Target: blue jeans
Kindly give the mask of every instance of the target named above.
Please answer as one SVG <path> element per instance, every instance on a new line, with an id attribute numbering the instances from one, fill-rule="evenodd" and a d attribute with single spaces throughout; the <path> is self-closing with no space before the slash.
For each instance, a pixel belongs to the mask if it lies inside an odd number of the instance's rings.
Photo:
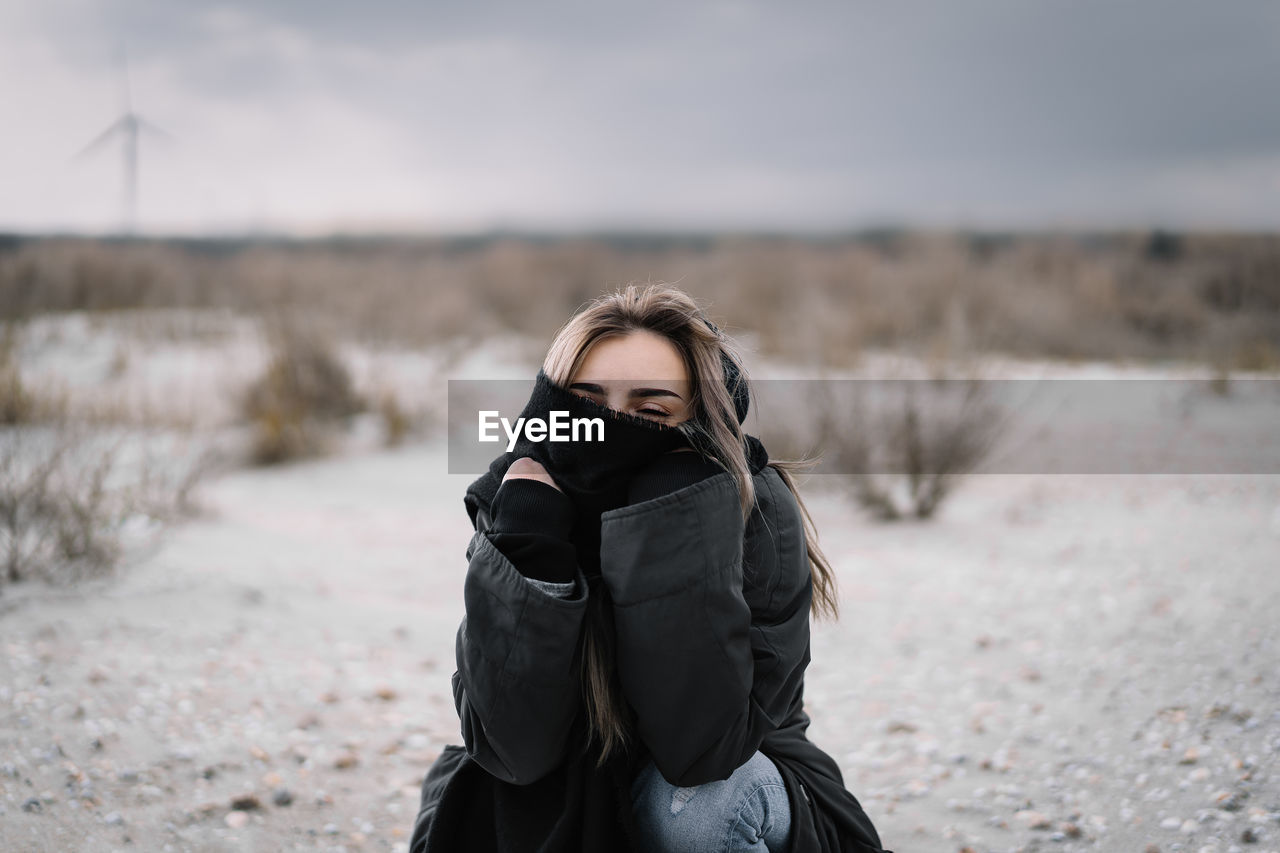
<path id="1" fill-rule="evenodd" d="M 790 843 L 791 814 L 785 784 L 775 764 L 758 750 L 745 764 L 735 770 L 729 778 L 687 788 L 674 786 L 665 779 L 650 760 L 632 781 L 631 794 L 634 814 L 642 836 L 641 850 L 669 853 L 726 853 L 742 851 L 757 853 L 787 853 Z"/>

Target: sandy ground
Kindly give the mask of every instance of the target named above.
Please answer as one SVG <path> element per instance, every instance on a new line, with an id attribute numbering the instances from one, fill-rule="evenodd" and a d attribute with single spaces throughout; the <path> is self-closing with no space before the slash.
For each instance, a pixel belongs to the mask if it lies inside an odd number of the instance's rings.
<path id="1" fill-rule="evenodd" d="M 840 575 L 844 618 L 815 624 L 806 692 L 811 738 L 834 756 L 889 847 L 902 851 L 1280 849 L 1280 559 L 1280 477 L 982 477 L 974 478 L 931 524 L 875 525 L 812 481 L 810 505 Z M 419 781 L 442 744 L 460 742 L 449 682 L 470 529 L 460 499 L 469 476 L 447 476 L 444 447 L 436 444 L 224 476 L 203 488 L 209 515 L 181 526 L 114 580 L 68 592 L 22 585 L 4 590 L 0 707 L 0 850 L 153 850 L 404 849 L 416 809 Z"/>
<path id="2" fill-rule="evenodd" d="M 833 755 L 889 847 L 901 853 L 973 850 L 1280 851 L 1280 476 L 982 476 L 968 479 L 932 522 L 883 525 L 867 521 L 820 476 L 804 489 L 841 586 L 842 620 L 815 622 L 806 689 L 811 738 Z M 376 426 L 367 423 L 342 456 L 278 469 L 234 471 L 204 484 L 198 496 L 208 511 L 133 555 L 117 576 L 67 591 L 28 583 L 0 588 L 0 850 L 404 850 L 416 811 L 421 778 L 444 744 L 461 742 L 450 686 L 470 528 L 461 499 L 471 475 L 450 475 L 442 442 L 377 451 Z M 21 356 L 28 378 L 55 377 L 77 394 L 159 401 L 201 425 L 225 422 L 229 397 L 193 394 L 191 388 L 236 388 L 261 365 L 262 350 L 244 323 L 178 317 L 170 334 L 151 339 L 70 318 L 36 327 Z M 422 354 L 352 353 L 362 388 L 392 381 L 410 399 L 439 406 L 438 377 L 529 378 L 533 371 L 497 349 L 460 365 Z M 1236 419 L 1233 398 L 1201 406 L 1204 442 L 1222 444 L 1220 424 Z M 1114 365 L 1069 373 L 1071 377 L 1117 378 Z M 1275 422 L 1273 402 L 1249 423 Z M 753 365 L 754 376 L 786 377 Z"/>

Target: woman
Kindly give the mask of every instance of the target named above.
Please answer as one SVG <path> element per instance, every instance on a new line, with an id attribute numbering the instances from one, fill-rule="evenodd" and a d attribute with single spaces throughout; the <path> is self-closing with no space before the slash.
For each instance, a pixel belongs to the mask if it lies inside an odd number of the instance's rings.
<path id="1" fill-rule="evenodd" d="M 878 835 L 830 756 L 807 740 L 802 678 L 809 659 L 809 611 L 837 614 L 834 578 L 792 480 L 793 463 L 770 461 L 760 440 L 741 431 L 749 406 L 749 388 L 728 342 L 688 295 L 665 284 L 605 294 L 569 320 L 554 340 L 521 417 L 549 419 L 553 410 L 605 421 L 603 441 L 539 442 L 524 436 L 469 487 L 463 500 L 473 525 L 452 686 L 464 745 L 447 745 L 426 776 L 410 851 L 424 851 L 882 851 Z"/>

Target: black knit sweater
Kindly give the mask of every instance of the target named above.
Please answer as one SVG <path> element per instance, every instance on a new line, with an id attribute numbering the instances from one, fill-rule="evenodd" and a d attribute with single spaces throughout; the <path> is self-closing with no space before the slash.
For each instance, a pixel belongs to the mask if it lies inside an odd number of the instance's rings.
<path id="1" fill-rule="evenodd" d="M 574 506 L 565 492 L 542 481 L 526 478 L 512 478 L 502 482 L 492 503 L 494 544 L 525 577 L 556 583 L 572 582 L 575 574 L 576 550 L 571 538 L 575 522 Z M 722 471 L 721 467 L 693 452 L 677 451 L 664 454 L 628 484 L 627 504 L 637 503 L 672 492 Z"/>

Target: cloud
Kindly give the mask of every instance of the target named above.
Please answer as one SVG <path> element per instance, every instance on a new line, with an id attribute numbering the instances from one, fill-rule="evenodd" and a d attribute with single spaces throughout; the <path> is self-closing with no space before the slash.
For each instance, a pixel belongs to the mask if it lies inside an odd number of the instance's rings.
<path id="1" fill-rule="evenodd" d="M 1064 218 L 1186 219 L 1211 209 L 1226 217 L 1240 182 L 1280 152 L 1280 115 L 1272 82 L 1280 77 L 1280 6 L 1251 0 L 1220 6 L 1165 0 L 1083 0 L 1031 4 L 1018 0 L 881 4 L 848 2 L 568 3 L 261 2 L 257 3 L 52 0 L 7 13 L 0 52 L 25 51 L 23 88 L 88 113 L 88 94 L 67 98 L 74 81 L 107 103 L 114 91 L 111 50 L 127 40 L 137 105 L 158 123 L 182 126 L 225 178 L 225 195 L 252 206 L 234 186 L 271 187 L 282 218 L 402 217 L 430 222 L 518 218 L 573 221 L 755 222 L 762 226 L 844 225 L 871 218 L 1055 221 Z M 23 129 L 25 149 L 45 145 L 72 123 L 63 115 L 43 128 Z M 1280 224 L 1280 202 L 1238 199 L 1257 223 Z M 178 191 L 147 202 L 159 217 L 173 219 L 184 202 Z M 0 224 L 22 222 L 19 200 L 0 204 Z M 1215 174 L 1224 175 L 1219 191 L 1205 193 Z M 11 144 L 5 163 L 23 161 Z"/>

